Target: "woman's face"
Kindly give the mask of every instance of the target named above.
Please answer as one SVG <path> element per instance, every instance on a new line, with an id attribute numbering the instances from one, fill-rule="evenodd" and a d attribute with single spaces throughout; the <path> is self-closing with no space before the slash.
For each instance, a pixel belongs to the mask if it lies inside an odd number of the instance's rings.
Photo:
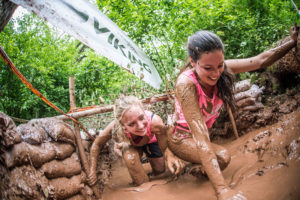
<path id="1" fill-rule="evenodd" d="M 212 86 L 216 85 L 217 82 L 224 70 L 224 56 L 222 51 L 220 50 L 216 50 L 211 52 L 205 53 L 203 53 L 196 63 L 191 59 L 192 66 L 194 67 L 197 74 L 200 79 L 201 84 L 205 86 Z"/>
<path id="2" fill-rule="evenodd" d="M 132 105 L 125 111 L 122 117 L 121 122 L 125 131 L 130 132 L 128 133 L 134 134 L 139 136 L 143 136 L 146 135 L 147 131 L 148 122 L 146 118 L 144 110 L 139 106 L 137 105 Z"/>

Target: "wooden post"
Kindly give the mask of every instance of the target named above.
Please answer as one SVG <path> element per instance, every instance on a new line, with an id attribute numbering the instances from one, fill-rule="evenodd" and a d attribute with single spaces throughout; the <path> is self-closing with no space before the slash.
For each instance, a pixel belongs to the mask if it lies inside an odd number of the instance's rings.
<path id="1" fill-rule="evenodd" d="M 235 121 L 233 116 L 232 111 L 229 105 L 227 103 L 227 110 L 229 114 L 230 119 L 232 124 L 234 133 L 236 138 L 240 138 L 239 137 L 237 130 Z"/>
<path id="2" fill-rule="evenodd" d="M 75 90 L 75 85 L 74 76 L 70 76 L 69 79 L 69 87 L 70 103 L 70 109 L 71 111 L 75 109 L 76 109 L 76 105 Z"/>
<path id="3" fill-rule="evenodd" d="M 79 156 L 80 159 L 84 170 L 88 177 L 89 173 L 89 165 L 82 142 L 82 139 L 80 133 L 80 129 L 79 125 L 73 122 L 75 132 L 76 142 L 78 148 Z M 70 99 L 70 103 L 71 109 L 76 109 L 75 87 L 75 81 L 73 76 L 70 76 L 69 79 L 69 87 Z M 100 199 L 100 195 L 98 190 L 97 189 L 96 185 L 92 186 L 91 186 L 94 193 L 97 199 Z"/>

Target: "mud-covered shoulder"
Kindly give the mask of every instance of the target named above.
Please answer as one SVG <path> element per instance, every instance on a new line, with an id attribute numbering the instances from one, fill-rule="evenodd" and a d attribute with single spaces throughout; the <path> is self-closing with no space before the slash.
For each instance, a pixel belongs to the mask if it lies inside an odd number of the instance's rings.
<path id="1" fill-rule="evenodd" d="M 186 76 L 182 74 L 177 78 L 177 79 L 175 87 L 175 95 L 178 101 L 181 102 L 185 97 L 190 95 L 192 94 L 193 96 L 197 95 L 196 88 L 196 87 L 192 80 Z"/>
<path id="2" fill-rule="evenodd" d="M 163 130 L 164 130 L 165 126 L 162 119 L 161 118 L 161 117 L 155 114 L 154 115 L 151 121 L 151 132 L 160 134 Z"/>

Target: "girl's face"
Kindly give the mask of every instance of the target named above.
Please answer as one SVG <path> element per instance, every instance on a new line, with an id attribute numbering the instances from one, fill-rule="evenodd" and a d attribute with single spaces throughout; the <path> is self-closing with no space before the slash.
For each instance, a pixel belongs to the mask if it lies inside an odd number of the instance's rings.
<path id="1" fill-rule="evenodd" d="M 128 133 L 134 134 L 139 136 L 143 136 L 146 135 L 147 131 L 148 122 L 146 118 L 144 110 L 139 106 L 137 105 L 133 105 L 127 109 L 124 113 L 122 117 L 121 122 L 125 131 L 130 132 Z"/>
<path id="2" fill-rule="evenodd" d="M 196 63 L 191 59 L 192 66 L 194 67 L 197 74 L 200 79 L 201 84 L 207 87 L 214 86 L 217 82 L 224 70 L 224 55 L 222 51 L 220 50 L 216 50 L 211 52 L 205 53 L 203 53 Z"/>

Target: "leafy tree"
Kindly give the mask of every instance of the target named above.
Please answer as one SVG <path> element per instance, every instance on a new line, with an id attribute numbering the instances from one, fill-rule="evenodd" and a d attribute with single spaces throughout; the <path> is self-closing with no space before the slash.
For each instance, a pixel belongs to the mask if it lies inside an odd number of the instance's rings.
<path id="1" fill-rule="evenodd" d="M 186 47 L 188 36 L 201 29 L 211 30 L 219 35 L 225 43 L 226 49 L 226 58 L 239 58 L 252 56 L 268 48 L 288 33 L 288 28 L 297 21 L 299 25 L 299 18 L 291 2 L 287 0 L 204 0 L 200 1 L 190 0 L 126 0 L 122 1 L 112 0 L 97 0 L 97 6 L 103 12 L 123 30 L 128 33 L 129 37 L 150 56 L 164 82 L 161 90 L 157 91 L 105 58 L 98 55 L 90 49 L 51 26 L 41 19 L 31 14 L 25 15 L 17 19 L 11 20 L 0 34 L 0 43 L 23 75 L 47 98 L 66 113 L 69 109 L 68 77 L 74 74 L 76 82 L 77 107 L 103 103 L 112 103 L 116 97 L 126 89 L 127 93 L 142 98 L 165 90 L 164 86 L 168 84 L 172 87 L 180 68 L 187 62 Z M 8 68 L 4 62 L 0 60 L 0 110 L 10 115 L 27 119 L 56 115 L 59 114 L 43 102 L 28 89 Z"/>

